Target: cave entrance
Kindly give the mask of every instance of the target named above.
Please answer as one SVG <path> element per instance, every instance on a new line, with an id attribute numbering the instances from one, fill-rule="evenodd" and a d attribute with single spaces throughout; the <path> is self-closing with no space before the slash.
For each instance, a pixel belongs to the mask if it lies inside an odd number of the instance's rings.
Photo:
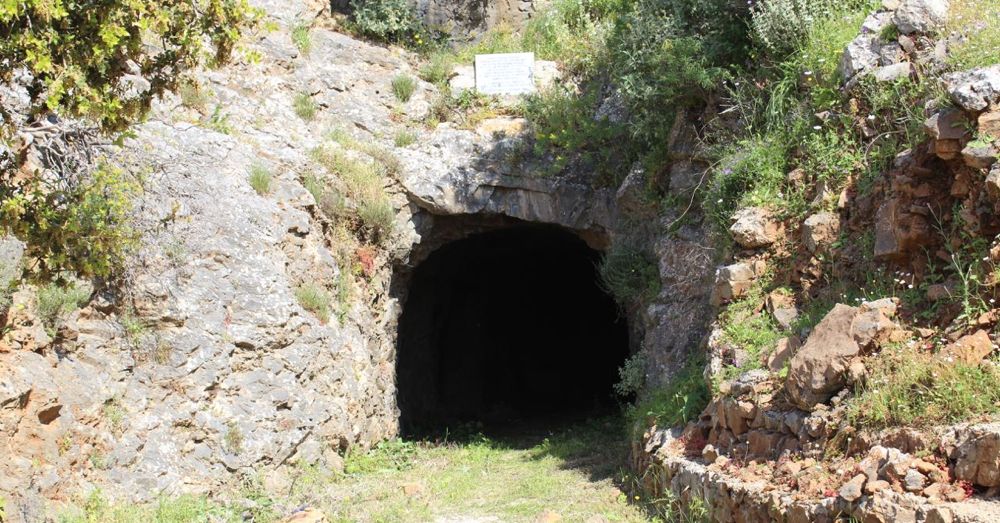
<path id="1" fill-rule="evenodd" d="M 474 235 L 445 244 L 430 254 L 412 273 L 398 329 L 397 390 L 401 429 L 405 435 L 434 432 L 465 422 L 482 422 L 487 429 L 505 430 L 521 424 L 554 424 L 606 414 L 618 407 L 612 391 L 620 367 L 629 354 L 628 329 L 614 301 L 601 287 L 596 269 L 601 255 L 572 233 L 557 227 L 524 224 Z"/>

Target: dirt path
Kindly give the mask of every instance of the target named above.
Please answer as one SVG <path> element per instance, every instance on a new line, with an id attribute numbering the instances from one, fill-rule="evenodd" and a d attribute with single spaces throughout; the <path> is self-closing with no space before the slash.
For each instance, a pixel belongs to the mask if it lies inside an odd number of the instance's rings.
<path id="1" fill-rule="evenodd" d="M 624 469 L 626 450 L 620 419 L 604 419 L 567 427 L 550 434 L 528 429 L 531 434 L 490 438 L 480 435 L 465 437 L 453 442 L 388 442 L 368 454 L 347 456 L 346 475 L 331 481 L 305 475 L 297 488 L 304 501 L 321 508 L 335 522 L 419 522 L 461 523 L 558 521 L 575 522 L 641 522 L 652 521 L 642 506 L 633 503 L 622 489 L 631 481 Z"/>

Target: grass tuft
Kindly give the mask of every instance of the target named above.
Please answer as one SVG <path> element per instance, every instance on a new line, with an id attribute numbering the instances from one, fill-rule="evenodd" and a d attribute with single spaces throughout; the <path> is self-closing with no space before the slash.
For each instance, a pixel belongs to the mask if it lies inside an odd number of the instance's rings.
<path id="1" fill-rule="evenodd" d="M 298 21 L 291 31 L 291 38 L 296 47 L 304 56 L 308 56 L 312 47 L 312 42 L 309 25 L 303 21 Z"/>
<path id="2" fill-rule="evenodd" d="M 51 283 L 39 289 L 37 295 L 37 312 L 47 333 L 51 336 L 55 335 L 59 325 L 68 314 L 84 305 L 89 299 L 93 289 L 89 285 L 83 284 L 69 283 L 62 285 L 55 283 Z"/>
<path id="3" fill-rule="evenodd" d="M 308 93 L 302 92 L 296 94 L 293 100 L 293 107 L 295 114 L 305 121 L 312 121 L 316 116 L 318 109 L 316 104 Z"/>
<path id="4" fill-rule="evenodd" d="M 328 322 L 330 317 L 330 312 L 331 296 L 325 289 L 318 285 L 310 283 L 306 283 L 298 287 L 295 291 L 295 296 L 301 306 L 316 315 L 319 320 L 324 324 Z"/>
<path id="5" fill-rule="evenodd" d="M 410 76 L 403 74 L 401 74 L 394 77 L 391 82 L 392 90 L 397 100 L 402 103 L 408 102 L 411 98 L 416 88 L 416 81 Z"/>
<path id="6" fill-rule="evenodd" d="M 992 361 L 973 366 L 960 362 L 948 363 L 931 355 L 919 353 L 904 347 L 888 347 L 866 362 L 868 377 L 865 384 L 856 390 L 856 397 L 850 401 L 849 413 L 854 424 L 877 428 L 900 426 L 922 426 L 963 421 L 979 416 L 1000 414 L 1000 372 Z"/>
<path id="7" fill-rule="evenodd" d="M 271 192 L 272 184 L 272 173 L 265 167 L 258 164 L 251 167 L 249 178 L 249 182 L 251 186 L 259 195 L 263 196 Z"/>

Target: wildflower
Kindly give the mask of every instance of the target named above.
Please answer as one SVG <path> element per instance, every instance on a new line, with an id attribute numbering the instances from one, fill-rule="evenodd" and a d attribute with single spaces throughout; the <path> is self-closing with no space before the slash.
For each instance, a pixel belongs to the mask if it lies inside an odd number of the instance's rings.
<path id="1" fill-rule="evenodd" d="M 813 129 L 818 131 L 822 129 L 822 126 L 818 125 L 814 125 L 816 126 L 813 126 Z"/>

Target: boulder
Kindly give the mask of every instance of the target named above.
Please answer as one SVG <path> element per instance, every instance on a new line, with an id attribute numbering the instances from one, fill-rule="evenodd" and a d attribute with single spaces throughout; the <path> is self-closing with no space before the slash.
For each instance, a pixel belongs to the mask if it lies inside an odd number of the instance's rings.
<path id="1" fill-rule="evenodd" d="M 985 182 L 986 191 L 989 198 L 995 202 L 1000 200 L 1000 164 L 995 164 L 986 177 Z"/>
<path id="2" fill-rule="evenodd" d="M 775 242 L 779 236 L 781 227 L 780 223 L 774 220 L 766 209 L 759 207 L 749 207 L 738 211 L 734 217 L 734 222 L 729 230 L 736 243 L 745 248 L 757 248 L 766 246 Z"/>
<path id="3" fill-rule="evenodd" d="M 646 197 L 646 188 L 645 171 L 638 161 L 631 168 L 629 173 L 618 189 L 615 197 L 618 208 L 626 213 L 634 215 L 640 214 L 650 206 Z"/>
<path id="4" fill-rule="evenodd" d="M 561 81 L 562 77 L 562 73 L 557 63 L 552 61 L 536 60 L 532 71 L 535 84 L 537 89 L 542 90 L 550 89 Z"/>
<path id="5" fill-rule="evenodd" d="M 991 339 L 985 330 L 979 330 L 974 333 L 962 337 L 955 342 L 948 345 L 941 351 L 940 356 L 948 361 L 956 361 L 968 364 L 978 364 L 992 352 L 994 347 Z"/>
<path id="6" fill-rule="evenodd" d="M 995 141 L 1000 141 L 1000 109 L 989 111 L 980 114 L 977 120 L 977 127 L 979 135 L 987 139 Z"/>
<path id="7" fill-rule="evenodd" d="M 1000 422 L 957 427 L 945 446 L 952 447 L 949 456 L 954 462 L 954 474 L 957 479 L 966 480 L 983 487 L 1000 487 Z"/>
<path id="8" fill-rule="evenodd" d="M 910 77 L 914 71 L 913 65 L 908 62 L 900 62 L 891 65 L 883 66 L 877 68 L 872 71 L 872 75 L 877 82 L 892 82 L 904 78 Z"/>
<path id="9" fill-rule="evenodd" d="M 716 276 L 716 280 L 711 300 L 713 304 L 717 306 L 743 296 L 749 291 L 753 281 L 759 274 L 751 264 L 744 262 L 740 262 L 718 269 Z"/>
<path id="10" fill-rule="evenodd" d="M 967 111 L 974 112 L 983 111 L 1000 100 L 1000 64 L 974 69 L 967 71 L 952 73 L 944 76 L 945 87 L 954 102 Z"/>
<path id="11" fill-rule="evenodd" d="M 928 118 L 924 123 L 924 128 L 928 135 L 937 140 L 959 140 L 967 138 L 969 124 L 964 114 L 960 111 L 952 109 L 947 109 L 935 113 Z"/>
<path id="12" fill-rule="evenodd" d="M 868 16 L 862 26 L 860 34 L 846 46 L 838 65 L 838 69 L 845 81 L 849 81 L 860 73 L 870 70 L 880 64 L 882 43 L 879 36 L 883 29 L 892 22 L 892 13 L 886 12 L 880 12 Z"/>
<path id="13" fill-rule="evenodd" d="M 907 35 L 915 33 L 927 34 L 932 33 L 943 26 L 947 20 L 949 9 L 949 2 L 945 0 L 904 0 L 894 14 L 893 21 L 901 33 Z"/>
<path id="14" fill-rule="evenodd" d="M 820 212 L 810 216 L 803 222 L 803 242 L 808 250 L 813 253 L 823 250 L 827 246 L 835 241 L 840 230 L 840 218 L 839 214 L 831 212 Z"/>
<path id="15" fill-rule="evenodd" d="M 977 169 L 987 169 L 997 162 L 998 155 L 998 151 L 996 146 L 990 143 L 980 142 L 974 142 L 968 144 L 961 152 L 964 163 L 968 166 Z"/>
<path id="16" fill-rule="evenodd" d="M 863 488 L 867 478 L 865 474 L 858 474 L 843 485 L 838 492 L 839 496 L 848 502 L 853 502 L 859 499 L 863 493 Z"/>
<path id="17" fill-rule="evenodd" d="M 786 330 L 790 330 L 793 324 L 798 317 L 798 312 L 794 297 L 785 293 L 774 291 L 769 294 L 767 298 L 767 307 L 768 311 L 779 325 Z"/>
<path id="18" fill-rule="evenodd" d="M 769 356 L 767 361 L 768 369 L 773 372 L 778 372 L 782 370 L 786 364 L 801 346 L 801 342 L 798 336 L 792 336 L 780 339 L 777 343 L 774 351 Z"/>
<path id="19" fill-rule="evenodd" d="M 813 330 L 806 342 L 791 359 L 786 388 L 792 401 L 804 410 L 810 410 L 818 404 L 827 401 L 846 384 L 845 374 L 852 359 L 860 353 L 860 348 L 852 335 L 852 323 L 859 309 L 843 304 L 837 304 L 831 312 L 827 314 Z"/>
<path id="20" fill-rule="evenodd" d="M 456 96 L 467 90 L 474 90 L 476 85 L 475 76 L 475 68 L 471 65 L 456 66 L 453 70 L 452 75 L 448 82 L 452 94 Z"/>

